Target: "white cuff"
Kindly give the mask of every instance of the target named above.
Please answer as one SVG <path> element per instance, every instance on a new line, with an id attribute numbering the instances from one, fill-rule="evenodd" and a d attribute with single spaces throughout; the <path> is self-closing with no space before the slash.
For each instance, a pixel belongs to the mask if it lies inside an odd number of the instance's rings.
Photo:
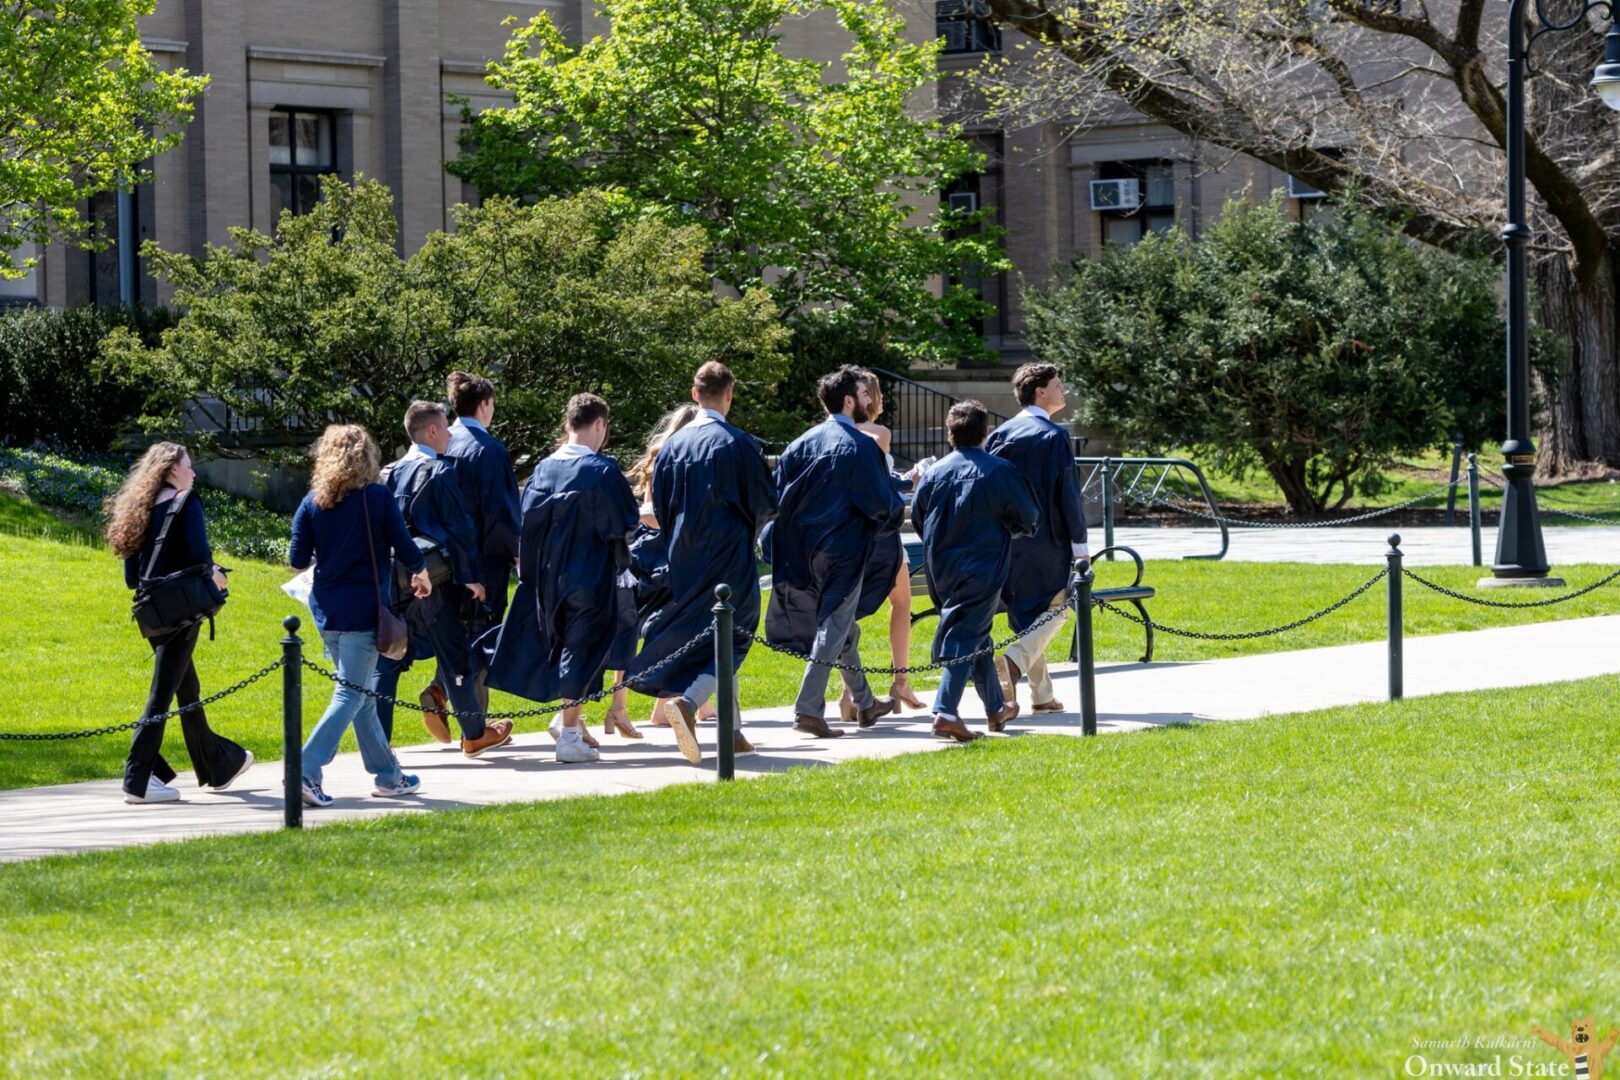
<path id="1" fill-rule="evenodd" d="M 1087 542 L 1075 542 L 1071 544 L 1072 556 L 1073 559 L 1085 559 L 1089 561 L 1090 557 L 1089 548 Z"/>
<path id="2" fill-rule="evenodd" d="M 634 588 L 636 583 L 635 576 L 632 571 L 628 570 L 621 571 L 616 580 L 616 585 L 621 588 Z"/>

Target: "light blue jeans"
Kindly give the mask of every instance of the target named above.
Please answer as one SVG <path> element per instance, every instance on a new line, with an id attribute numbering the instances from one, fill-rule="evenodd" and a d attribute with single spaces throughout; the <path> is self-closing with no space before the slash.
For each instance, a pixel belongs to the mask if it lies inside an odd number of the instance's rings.
<path id="1" fill-rule="evenodd" d="M 344 733 L 352 724 L 365 768 L 375 776 L 379 786 L 390 786 L 400 781 L 401 769 L 381 729 L 374 699 L 358 691 L 336 684 L 331 701 L 302 749 L 302 775 L 306 784 L 320 785 L 323 769 L 335 756 Z M 362 688 L 369 685 L 378 659 L 375 631 L 323 631 L 320 635 L 340 677 Z"/>

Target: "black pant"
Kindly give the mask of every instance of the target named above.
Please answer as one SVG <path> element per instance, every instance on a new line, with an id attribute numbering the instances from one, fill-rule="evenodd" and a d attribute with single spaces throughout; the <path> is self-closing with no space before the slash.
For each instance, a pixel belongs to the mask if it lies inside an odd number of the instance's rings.
<path id="1" fill-rule="evenodd" d="M 164 714 L 174 702 L 182 707 L 199 701 L 200 687 L 192 656 L 201 626 L 196 626 L 148 641 L 154 649 L 154 667 L 149 696 L 141 717 Z M 179 718 L 188 752 L 200 785 L 212 785 L 227 782 L 237 774 L 246 759 L 243 747 L 212 732 L 201 708 L 183 713 Z M 157 722 L 136 728 L 125 768 L 124 789 L 129 794 L 144 795 L 151 775 L 168 784 L 177 775 L 160 753 L 166 722 Z"/>

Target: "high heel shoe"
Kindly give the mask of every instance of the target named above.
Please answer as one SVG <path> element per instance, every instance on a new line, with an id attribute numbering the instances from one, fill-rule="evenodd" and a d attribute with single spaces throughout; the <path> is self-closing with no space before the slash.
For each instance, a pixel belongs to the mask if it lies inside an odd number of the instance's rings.
<path id="1" fill-rule="evenodd" d="M 914 694 L 907 679 L 901 678 L 891 684 L 888 696 L 900 703 L 913 710 L 922 710 L 926 707 L 923 701 Z"/>
<path id="2" fill-rule="evenodd" d="M 624 739 L 638 740 L 644 737 L 630 720 L 626 708 L 621 706 L 612 706 L 603 717 L 604 734 L 616 734 Z"/>

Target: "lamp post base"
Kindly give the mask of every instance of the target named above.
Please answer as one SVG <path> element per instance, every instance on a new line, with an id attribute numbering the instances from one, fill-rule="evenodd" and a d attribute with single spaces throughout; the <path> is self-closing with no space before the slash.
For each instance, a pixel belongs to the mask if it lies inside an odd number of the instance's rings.
<path id="1" fill-rule="evenodd" d="M 1547 561 L 1533 483 L 1534 453 L 1514 453 L 1512 444 L 1503 448 L 1507 461 L 1502 471 L 1505 481 L 1496 552 L 1492 567 L 1492 587 L 1549 584 L 1548 573 L 1550 568 Z"/>
<path id="2" fill-rule="evenodd" d="M 1552 576 L 1528 577 L 1499 577 L 1491 576 L 1479 579 L 1475 586 L 1480 589 L 1527 588 L 1564 588 L 1566 583 L 1564 579 Z"/>

